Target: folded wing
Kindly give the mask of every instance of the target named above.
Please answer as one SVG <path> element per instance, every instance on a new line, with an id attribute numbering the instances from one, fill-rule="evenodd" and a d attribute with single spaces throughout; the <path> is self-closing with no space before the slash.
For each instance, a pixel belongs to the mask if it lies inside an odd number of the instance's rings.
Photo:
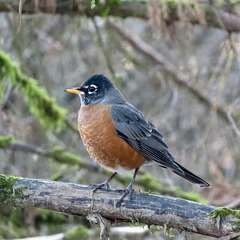
<path id="1" fill-rule="evenodd" d="M 199 184 L 203 187 L 209 187 L 210 185 L 205 181 L 188 170 L 183 167 L 175 161 L 173 157 L 169 151 L 167 146 L 162 135 L 156 128 L 153 124 L 146 120 L 140 111 L 133 106 L 129 104 L 125 104 L 123 105 L 112 105 L 110 110 L 115 126 L 118 136 L 127 142 L 128 144 L 139 152 L 149 160 L 147 161 L 154 161 L 158 163 L 162 168 L 167 168 L 178 175 L 184 178 L 193 183 Z"/>
<path id="2" fill-rule="evenodd" d="M 141 112 L 131 105 L 113 105 L 111 108 L 111 114 L 114 121 L 115 126 L 118 136 L 124 140 L 131 146 L 143 155 L 149 160 L 152 160 L 158 163 L 163 167 L 166 167 L 172 170 L 183 172 L 180 167 L 176 163 L 170 153 L 162 135 L 150 122 L 145 119 Z"/>

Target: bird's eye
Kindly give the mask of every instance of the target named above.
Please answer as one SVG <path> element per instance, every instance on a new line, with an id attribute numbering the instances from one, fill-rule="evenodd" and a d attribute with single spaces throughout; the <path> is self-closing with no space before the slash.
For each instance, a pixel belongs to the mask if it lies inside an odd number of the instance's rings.
<path id="1" fill-rule="evenodd" d="M 96 86 L 92 84 L 92 85 L 89 86 L 88 91 L 90 93 L 92 93 L 96 91 L 97 89 L 97 87 Z"/>

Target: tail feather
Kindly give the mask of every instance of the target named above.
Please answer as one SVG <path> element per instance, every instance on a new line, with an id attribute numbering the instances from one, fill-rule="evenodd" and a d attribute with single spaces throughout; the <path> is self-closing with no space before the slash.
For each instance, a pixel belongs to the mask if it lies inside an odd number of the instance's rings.
<path id="1" fill-rule="evenodd" d="M 174 170 L 176 169 L 171 169 L 171 171 L 187 180 L 193 183 L 201 185 L 199 186 L 202 187 L 211 187 L 210 184 L 201 178 L 197 176 L 179 164 L 177 162 L 177 164 L 182 171 Z"/>

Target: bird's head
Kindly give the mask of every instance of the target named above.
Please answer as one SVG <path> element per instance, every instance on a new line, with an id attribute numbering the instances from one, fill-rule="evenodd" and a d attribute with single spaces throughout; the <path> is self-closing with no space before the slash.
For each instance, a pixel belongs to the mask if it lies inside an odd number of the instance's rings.
<path id="1" fill-rule="evenodd" d="M 66 89 L 65 91 L 71 93 L 78 94 L 80 97 L 82 106 L 88 105 L 101 104 L 121 104 L 125 102 L 127 102 L 126 101 L 122 94 L 108 78 L 102 75 L 94 75 L 83 83 L 80 87 Z"/>

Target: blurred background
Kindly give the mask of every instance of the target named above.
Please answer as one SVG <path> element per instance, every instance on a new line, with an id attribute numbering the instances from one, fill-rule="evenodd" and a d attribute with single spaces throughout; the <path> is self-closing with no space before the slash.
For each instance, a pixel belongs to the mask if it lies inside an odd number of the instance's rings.
<path id="1" fill-rule="evenodd" d="M 76 130 L 77 116 L 80 105 L 79 98 L 63 92 L 65 88 L 77 86 L 94 74 L 104 74 L 115 83 L 129 101 L 143 112 L 146 118 L 153 122 L 164 136 L 165 140 L 176 160 L 181 164 L 211 183 L 212 189 L 202 189 L 163 169 L 149 166 L 142 168 L 137 179 L 146 176 L 146 172 L 159 181 L 159 187 L 150 189 L 139 181 L 134 184 L 134 189 L 187 198 L 217 206 L 227 206 L 238 209 L 240 205 L 240 180 L 238 174 L 240 167 L 240 54 L 240 45 L 239 41 L 240 21 L 232 22 L 233 29 L 220 24 L 214 23 L 216 16 L 207 11 L 201 4 L 239 18 L 240 6 L 227 0 L 214 5 L 213 1 L 197 1 L 192 5 L 187 1 L 176 3 L 172 1 L 131 1 L 121 4 L 117 1 L 97 2 L 94 10 L 89 9 L 95 2 L 73 1 L 26 1 L 22 3 L 22 14 L 18 13 L 19 1 L 0 1 L 0 41 L 1 51 L 9 54 L 12 62 L 16 62 L 22 73 L 36 80 L 38 89 L 45 88 L 43 95 L 55 99 L 55 105 L 61 106 L 63 124 L 44 122 L 36 111 L 28 106 L 39 101 L 39 96 L 35 96 L 33 91 L 25 91 L 21 81 L 14 81 L 1 70 L 0 87 L 0 136 L 12 135 L 15 141 L 4 148 L 0 148 L 0 173 L 24 177 L 50 179 L 85 184 L 99 183 L 108 177 L 89 156 L 84 147 Z M 86 218 L 69 216 L 40 209 L 30 209 L 8 208 L 0 206 L 0 239 L 13 239 L 34 236 L 47 236 L 67 232 L 70 240 L 74 232 L 79 231 L 78 239 L 98 239 L 100 226 L 90 224 Z M 141 228 L 131 234 L 129 229 L 119 229 L 113 226 L 110 235 L 112 239 L 171 239 L 161 228 L 152 227 L 152 233 L 146 228 Z M 111 187 L 122 188 L 128 185 L 124 178 L 131 179 L 131 173 L 111 181 Z M 172 230 L 175 239 L 185 239 L 187 234 Z M 190 239 L 214 239 L 192 234 Z M 112 10 L 117 2 L 120 11 L 116 13 Z M 51 110 L 46 110 L 44 114 L 52 115 Z M 109 7 L 100 10 L 104 4 Z"/>

